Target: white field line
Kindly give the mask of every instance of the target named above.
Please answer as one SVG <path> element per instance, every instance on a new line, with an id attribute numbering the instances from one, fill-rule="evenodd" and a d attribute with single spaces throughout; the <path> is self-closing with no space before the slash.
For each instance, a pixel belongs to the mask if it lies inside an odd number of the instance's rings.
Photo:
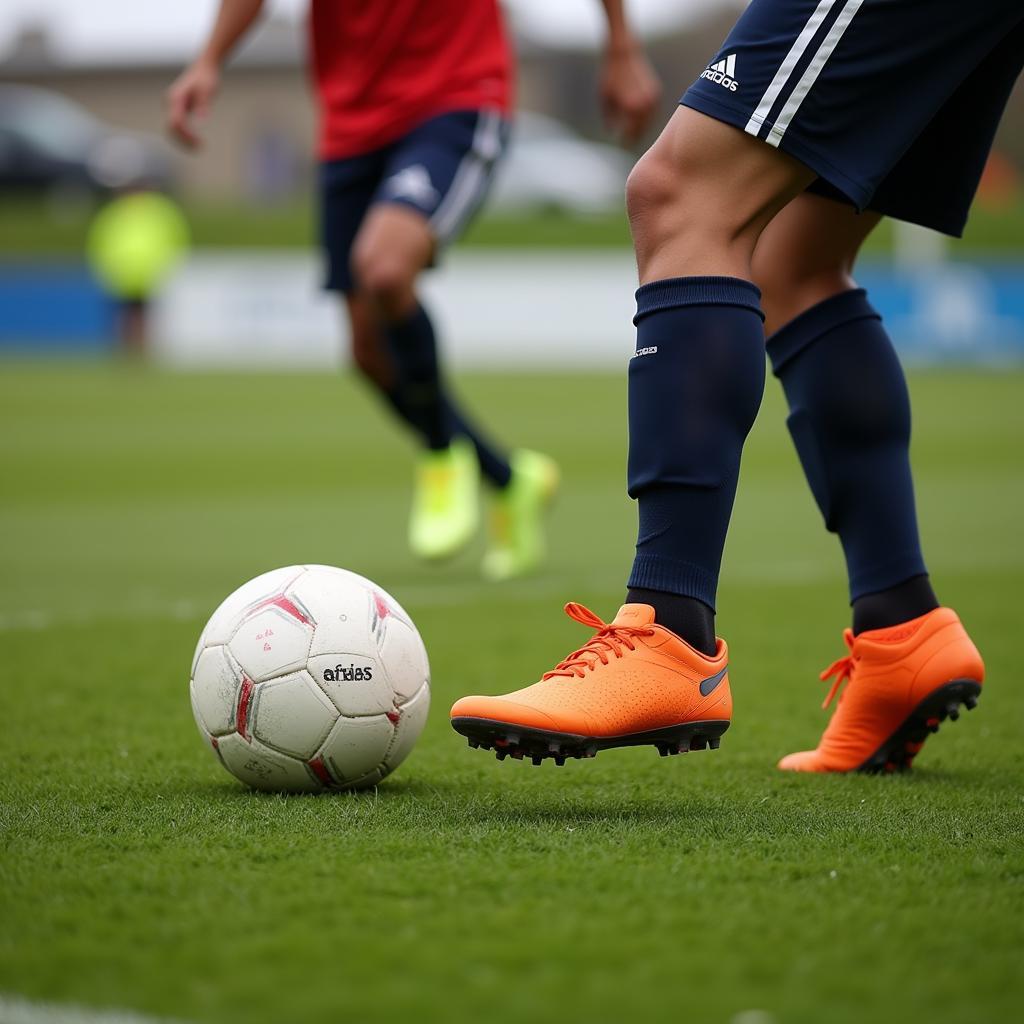
<path id="1" fill-rule="evenodd" d="M 107 1009 L 92 1009 L 71 1004 L 65 1005 L 32 1002 L 21 998 L 0 996 L 0 1024 L 176 1024 L 167 1018 L 157 1018 L 130 1011 Z"/>
<path id="2" fill-rule="evenodd" d="M 396 589 L 395 596 L 408 608 L 456 607 L 468 605 L 492 597 L 500 597 L 503 601 L 524 602 L 549 599 L 558 602 L 573 599 L 573 592 L 603 590 L 619 583 L 613 572 L 599 575 L 531 579 L 499 584 L 453 581 L 448 584 L 414 584 Z M 147 598 L 120 605 L 105 603 L 74 609 L 22 609 L 0 610 L 0 632 L 38 632 L 56 628 L 123 622 L 200 620 L 214 610 L 218 600 L 200 601 L 191 598 L 175 599 L 157 599 Z M 758 566 L 747 565 L 739 571 L 729 573 L 729 578 L 742 583 L 761 583 L 785 586 L 825 580 L 833 575 L 815 563 L 793 563 L 781 571 L 777 564 Z"/>

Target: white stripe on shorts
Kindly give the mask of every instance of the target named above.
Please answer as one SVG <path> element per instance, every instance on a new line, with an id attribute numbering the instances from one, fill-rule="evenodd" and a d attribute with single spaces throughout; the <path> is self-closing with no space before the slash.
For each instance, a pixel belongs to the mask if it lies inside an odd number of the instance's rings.
<path id="1" fill-rule="evenodd" d="M 810 17 L 790 49 L 745 127 L 746 132 L 756 136 L 762 127 L 771 109 L 787 83 L 801 57 L 834 4 L 836 0 L 820 0 L 817 7 Z"/>
<path id="2" fill-rule="evenodd" d="M 864 0 L 848 0 L 847 4 L 840 12 L 799 81 L 787 100 L 765 140 L 772 146 L 778 147 L 790 123 Z"/>
<path id="3" fill-rule="evenodd" d="M 502 117 L 497 111 L 487 110 L 480 113 L 470 150 L 463 157 L 453 178 L 451 186 L 429 223 L 438 242 L 445 242 L 455 234 L 469 215 L 474 211 L 489 183 L 490 173 L 501 150 Z"/>

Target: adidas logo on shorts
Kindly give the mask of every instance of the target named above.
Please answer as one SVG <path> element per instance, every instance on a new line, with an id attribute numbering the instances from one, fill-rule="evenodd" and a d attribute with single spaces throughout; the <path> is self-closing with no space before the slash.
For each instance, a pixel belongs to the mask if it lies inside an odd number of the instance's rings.
<path id="1" fill-rule="evenodd" d="M 734 93 L 738 87 L 736 79 L 736 55 L 732 54 L 707 67 L 700 77 L 721 85 Z"/>

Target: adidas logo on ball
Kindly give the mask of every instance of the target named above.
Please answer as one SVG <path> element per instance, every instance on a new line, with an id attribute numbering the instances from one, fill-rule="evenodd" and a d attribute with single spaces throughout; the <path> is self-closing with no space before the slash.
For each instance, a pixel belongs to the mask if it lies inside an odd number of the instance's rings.
<path id="1" fill-rule="evenodd" d="M 351 681 L 372 681 L 372 667 L 359 667 L 352 665 L 347 667 L 339 664 L 333 669 L 325 669 L 323 673 L 323 681 L 328 682 Z"/>

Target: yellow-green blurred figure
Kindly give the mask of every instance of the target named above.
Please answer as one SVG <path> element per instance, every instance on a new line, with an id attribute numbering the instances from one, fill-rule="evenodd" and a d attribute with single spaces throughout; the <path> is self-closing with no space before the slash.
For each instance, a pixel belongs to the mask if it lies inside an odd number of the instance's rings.
<path id="1" fill-rule="evenodd" d="M 119 342 L 124 350 L 138 355 L 145 350 L 149 301 L 186 253 L 189 242 L 189 228 L 183 213 L 171 199 L 162 193 L 141 190 L 128 193 L 113 199 L 101 208 L 90 225 L 87 240 L 87 258 L 92 269 L 103 285 L 119 302 Z"/>

